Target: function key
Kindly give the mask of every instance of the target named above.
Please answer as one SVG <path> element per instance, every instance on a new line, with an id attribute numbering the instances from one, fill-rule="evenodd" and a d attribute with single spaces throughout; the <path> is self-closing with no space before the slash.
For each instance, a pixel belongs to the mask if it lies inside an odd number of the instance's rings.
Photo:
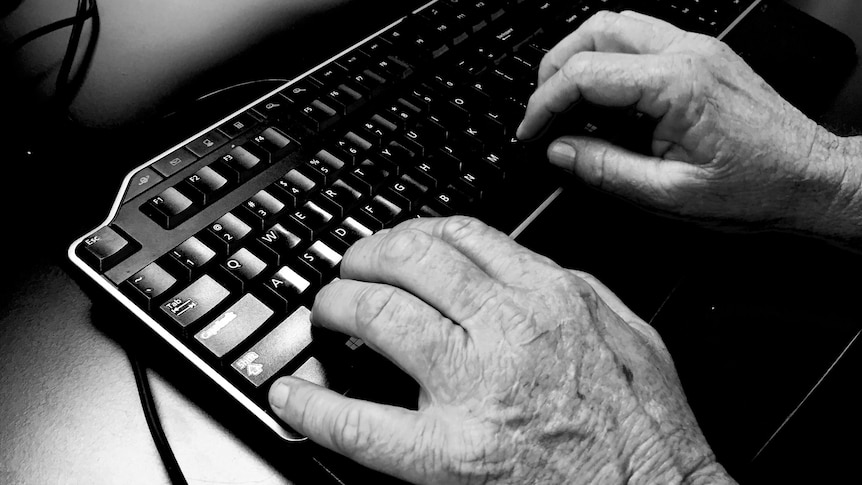
<path id="1" fill-rule="evenodd" d="M 294 149 L 298 146 L 297 142 L 274 128 L 270 127 L 265 129 L 259 134 L 252 138 L 251 141 L 256 146 L 265 152 L 268 156 L 269 161 L 272 161 L 272 156 L 276 154 L 284 155 L 285 151 Z"/>
<path id="2" fill-rule="evenodd" d="M 154 163 L 152 167 L 163 176 L 168 177 L 188 166 L 198 159 L 195 155 L 185 148 L 179 148 Z"/>
<path id="3" fill-rule="evenodd" d="M 232 368 L 250 384 L 256 388 L 261 386 L 287 366 L 312 343 L 310 312 L 306 307 L 300 307 L 292 314 L 235 361 L 231 364 Z"/>
<path id="4" fill-rule="evenodd" d="M 157 196 L 146 202 L 141 208 L 144 213 L 164 228 L 169 229 L 176 227 L 195 213 L 194 209 L 193 202 L 174 187 L 170 187 Z"/>
<path id="5" fill-rule="evenodd" d="M 206 166 L 186 178 L 184 185 L 181 187 L 181 191 L 195 201 L 203 205 L 211 204 L 215 200 L 220 197 L 229 186 L 228 180 L 210 167 Z"/>
<path id="6" fill-rule="evenodd" d="M 109 226 L 105 226 L 97 230 L 95 233 L 84 239 L 78 248 L 78 254 L 91 266 L 99 272 L 105 272 L 138 248 L 138 245 L 134 243 L 128 238 Z"/>
<path id="7" fill-rule="evenodd" d="M 219 131 L 220 131 L 231 139 L 236 137 L 257 123 L 256 119 L 248 112 L 246 112 L 241 114 L 219 127 Z"/>
<path id="8" fill-rule="evenodd" d="M 196 322 L 228 298 L 230 292 L 208 275 L 204 275 L 189 286 L 160 306 L 163 313 L 172 321 L 184 328 Z"/>
<path id="9" fill-rule="evenodd" d="M 232 183 L 236 183 L 246 180 L 252 176 L 258 168 L 262 167 L 261 158 L 252 151 L 260 151 L 248 146 L 235 146 L 226 154 L 220 157 L 213 167 L 224 176 L 228 178 Z"/>
<path id="10" fill-rule="evenodd" d="M 156 263 L 151 263 L 144 268 L 125 281 L 122 285 L 123 291 L 140 304 L 145 310 L 152 310 L 152 302 L 156 300 L 177 283 L 176 279 Z"/>
<path id="11" fill-rule="evenodd" d="M 198 157 L 202 157 L 212 152 L 227 142 L 228 138 L 223 134 L 218 131 L 212 131 L 187 144 L 186 148 Z"/>
<path id="12" fill-rule="evenodd" d="M 195 335 L 195 339 L 211 352 L 216 358 L 221 358 L 239 345 L 263 325 L 274 313 L 271 309 L 251 294 L 247 294 L 216 318 Z"/>
<path id="13" fill-rule="evenodd" d="M 316 83 L 306 78 L 299 81 L 281 92 L 281 94 L 285 96 L 296 104 L 300 105 L 308 102 L 316 97 L 319 87 Z"/>
<path id="14" fill-rule="evenodd" d="M 306 118 L 307 122 L 312 129 L 316 131 L 325 130 L 334 124 L 340 118 L 336 110 L 319 99 L 315 99 L 309 104 L 302 108 L 301 112 Z"/>

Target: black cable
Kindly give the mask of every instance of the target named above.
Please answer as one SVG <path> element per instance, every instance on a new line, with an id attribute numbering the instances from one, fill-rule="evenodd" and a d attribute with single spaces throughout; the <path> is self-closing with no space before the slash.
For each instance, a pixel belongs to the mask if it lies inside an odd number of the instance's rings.
<path id="1" fill-rule="evenodd" d="M 140 398 L 144 415 L 152 437 L 172 484 L 177 485 L 187 485 L 187 480 L 183 474 L 165 434 L 152 394 L 145 367 L 132 353 L 127 353 L 130 361 Z"/>
<path id="2" fill-rule="evenodd" d="M 76 56 L 84 24 L 87 20 L 95 11 L 95 0 L 78 0 L 78 6 L 74 17 L 75 21 L 72 25 L 72 30 L 61 65 L 57 78 L 55 86 L 55 94 L 61 101 L 65 96 L 65 91 L 69 83 L 71 70 L 74 60 Z"/>

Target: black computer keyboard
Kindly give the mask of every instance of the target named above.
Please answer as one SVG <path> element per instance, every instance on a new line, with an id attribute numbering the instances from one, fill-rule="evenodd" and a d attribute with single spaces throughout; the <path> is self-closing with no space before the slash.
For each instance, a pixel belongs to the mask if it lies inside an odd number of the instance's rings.
<path id="1" fill-rule="evenodd" d="M 558 184 L 543 162 L 546 143 L 523 144 L 513 137 L 536 81 L 538 66 L 545 52 L 597 11 L 631 9 L 666 19 L 686 29 L 720 36 L 759 1 L 751 0 L 520 0 L 440 0 L 429 4 L 311 71 L 167 151 L 127 176 L 108 219 L 100 227 L 71 244 L 68 257 L 97 284 L 270 428 L 288 440 L 301 439 L 272 416 L 266 401 L 267 386 L 280 375 L 293 374 L 348 394 L 357 390 L 353 376 L 361 372 L 368 352 L 360 341 L 311 328 L 309 309 L 317 291 L 338 275 L 339 262 L 350 244 L 407 218 L 471 214 L 509 233 L 519 231 L 558 191 Z M 637 132 L 650 123 L 637 113 L 583 106 L 567 114 L 566 129 L 635 144 Z"/>

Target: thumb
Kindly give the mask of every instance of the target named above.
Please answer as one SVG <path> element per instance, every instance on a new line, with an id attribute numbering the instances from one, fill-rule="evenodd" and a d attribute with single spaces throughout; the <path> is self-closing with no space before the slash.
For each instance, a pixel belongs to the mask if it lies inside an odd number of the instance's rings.
<path id="1" fill-rule="evenodd" d="M 622 148 L 603 140 L 583 137 L 562 137 L 551 143 L 548 149 L 548 157 L 551 163 L 574 174 L 589 184 L 641 203 L 667 210 L 679 210 L 682 202 L 679 190 L 692 185 L 697 181 L 696 174 L 697 167 L 684 162 L 656 158 L 639 154 Z"/>

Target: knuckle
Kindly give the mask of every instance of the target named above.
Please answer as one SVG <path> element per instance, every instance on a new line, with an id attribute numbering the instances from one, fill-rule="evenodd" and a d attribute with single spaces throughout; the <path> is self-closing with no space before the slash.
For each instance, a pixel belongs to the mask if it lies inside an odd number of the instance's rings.
<path id="1" fill-rule="evenodd" d="M 333 421 L 331 432 L 331 441 L 340 453 L 346 455 L 350 455 L 357 451 L 367 447 L 370 438 L 368 430 L 363 428 L 366 422 L 363 410 L 355 406 L 344 406 L 336 415 Z"/>
<path id="2" fill-rule="evenodd" d="M 414 229 L 406 229 L 399 231 L 394 231 L 386 235 L 381 247 L 381 258 L 384 264 L 391 264 L 398 265 L 413 261 L 418 261 L 425 257 L 430 251 L 434 243 L 433 237 L 421 231 Z"/>
<path id="3" fill-rule="evenodd" d="M 445 219 L 442 223 L 441 234 L 443 241 L 456 242 L 463 241 L 469 238 L 474 237 L 487 231 L 488 226 L 474 218 L 463 216 L 456 216 Z"/>
<path id="4" fill-rule="evenodd" d="M 396 296 L 397 290 L 392 287 L 375 285 L 366 288 L 358 295 L 355 313 L 356 325 L 368 336 L 373 330 L 390 321 L 393 316 L 398 313 L 397 308 L 399 304 Z"/>

